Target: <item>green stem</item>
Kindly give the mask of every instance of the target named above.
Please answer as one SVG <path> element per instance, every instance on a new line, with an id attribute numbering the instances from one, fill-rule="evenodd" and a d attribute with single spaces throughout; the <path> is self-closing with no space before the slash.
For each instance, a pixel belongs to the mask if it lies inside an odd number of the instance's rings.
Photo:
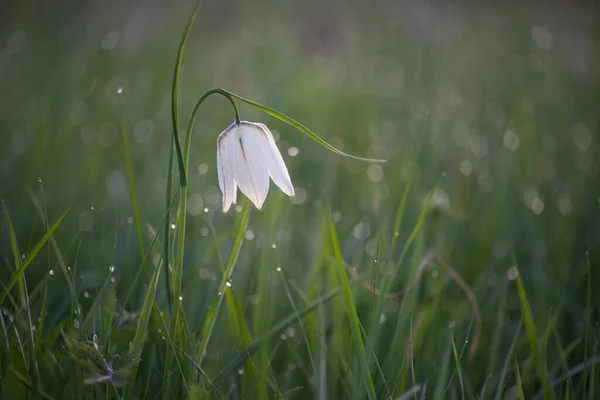
<path id="1" fill-rule="evenodd" d="M 184 186 L 187 184 L 186 171 L 183 161 L 181 146 L 179 140 L 179 134 L 178 101 L 178 92 L 181 66 L 183 58 L 184 48 L 192 26 L 196 18 L 199 9 L 203 2 L 203 0 L 198 0 L 191 14 L 181 39 L 174 70 L 171 97 L 172 124 L 175 146 L 177 153 L 180 179 L 181 185 Z"/>
<path id="2" fill-rule="evenodd" d="M 177 300 L 181 294 L 183 271 L 183 265 L 185 245 L 186 212 L 187 208 L 187 184 L 182 183 L 181 188 L 179 208 L 179 216 L 177 224 L 178 233 L 177 240 L 177 251 L 176 264 L 173 270 L 173 297 L 175 300 L 175 304 L 177 304 Z M 203 93 L 195 104 L 190 116 L 186 133 L 183 151 L 183 165 L 184 171 L 188 171 L 189 157 L 194 126 L 197 114 L 202 103 L 212 94 L 220 94 L 229 100 L 234 109 L 236 124 L 240 123 L 239 109 L 231 95 L 222 89 L 218 88 L 214 88 Z M 172 311 L 177 314 L 177 306 Z"/>
<path id="3" fill-rule="evenodd" d="M 196 115 L 200 106 L 206 98 L 213 94 L 219 94 L 225 97 L 231 104 L 234 109 L 236 125 L 240 123 L 240 115 L 238 107 L 232 95 L 227 91 L 221 88 L 212 88 L 203 93 L 197 101 L 193 109 L 190 117 L 188 129 L 186 133 L 186 146 L 189 146 L 189 141 L 191 140 L 192 130 Z"/>
<path id="4" fill-rule="evenodd" d="M 178 162 L 180 182 L 182 189 L 181 197 L 186 200 L 186 192 L 184 189 L 187 185 L 186 172 L 179 139 L 178 92 L 181 66 L 183 58 L 184 47 L 203 0 L 197 0 L 196 4 L 190 16 L 180 42 L 173 74 L 171 97 L 171 110 L 173 134 L 169 157 L 169 166 L 167 178 L 167 182 L 166 205 L 170 203 L 172 186 L 173 144 L 175 146 Z M 167 378 L 165 384 L 165 398 L 172 396 L 177 397 L 175 393 L 171 393 L 172 388 L 170 374 L 173 361 L 173 353 L 167 353 L 165 364 L 165 371 Z M 164 262 L 166 273 L 167 286 L 169 284 L 169 248 L 170 244 L 169 237 L 169 226 L 166 226 L 164 236 Z M 177 306 L 173 319 L 173 325 L 175 336 L 182 344 L 184 339 L 177 328 L 178 324 L 179 315 Z M 177 267 L 173 272 L 173 278 L 175 281 L 174 287 L 181 287 L 181 271 L 176 271 Z M 171 305 L 170 309 L 173 310 L 173 304 L 179 304 L 179 302 L 173 300 L 174 294 L 170 285 L 168 288 L 168 295 Z M 177 260 L 177 266 L 182 265 L 183 260 Z"/>
<path id="5" fill-rule="evenodd" d="M 173 182 L 173 174 L 174 138 L 172 137 L 170 141 L 167 175 L 165 202 L 165 211 L 167 224 L 163 232 L 163 261 L 168 307 L 169 312 L 171 312 L 173 303 L 172 298 L 170 274 L 169 265 L 170 267 L 170 245 L 169 241 L 170 231 L 170 215 L 171 217 L 170 208 Z"/>

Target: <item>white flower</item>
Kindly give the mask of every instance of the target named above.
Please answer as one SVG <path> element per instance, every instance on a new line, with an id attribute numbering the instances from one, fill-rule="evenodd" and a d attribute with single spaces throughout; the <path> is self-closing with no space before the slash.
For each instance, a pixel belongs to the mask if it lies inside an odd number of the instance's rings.
<path id="1" fill-rule="evenodd" d="M 294 189 L 284 162 L 271 133 L 264 124 L 243 121 L 231 125 L 218 136 L 217 161 L 219 185 L 223 195 L 223 213 L 227 212 L 232 204 L 236 204 L 237 186 L 248 197 L 257 208 L 261 208 L 268 194 L 270 177 L 281 190 L 289 196 L 294 196 Z"/>

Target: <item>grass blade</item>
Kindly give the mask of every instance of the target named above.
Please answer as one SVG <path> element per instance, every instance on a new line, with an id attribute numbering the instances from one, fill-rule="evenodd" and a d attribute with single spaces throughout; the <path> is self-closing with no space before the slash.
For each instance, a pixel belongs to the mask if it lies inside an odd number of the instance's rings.
<path id="1" fill-rule="evenodd" d="M 30 373 L 33 375 L 34 384 L 34 388 L 37 392 L 40 386 L 40 379 L 39 368 L 36 356 L 36 346 L 34 330 L 32 322 L 31 311 L 28 292 L 24 274 L 20 274 L 18 280 L 21 296 L 22 306 L 25 310 L 27 319 L 27 328 L 31 345 L 29 346 L 29 353 L 30 359 L 28 364 Z M 3 202 L 3 210 L 11 244 L 15 265 L 15 270 L 19 271 L 21 264 L 21 253 L 20 253 L 13 225 L 6 205 Z"/>
<path id="2" fill-rule="evenodd" d="M 422 209 L 417 221 L 414 226 L 409 237 L 406 242 L 392 272 L 391 276 L 388 277 L 386 281 L 388 281 L 382 287 L 382 294 L 384 295 L 388 293 L 390 289 L 392 284 L 394 283 L 399 270 L 399 268 L 407 254 L 412 244 L 415 240 L 422 226 L 432 201 L 435 193 L 440 185 L 439 181 L 434 188 L 430 193 Z"/>
<path id="3" fill-rule="evenodd" d="M 20 278 L 36 256 L 41 249 L 53 234 L 71 209 L 69 207 L 48 230 L 43 236 L 36 244 L 32 250 L 25 258 L 18 269 L 15 272 L 9 281 L 4 290 L 0 296 L 0 305 L 4 300 L 9 292 L 15 284 Z"/>
<path id="4" fill-rule="evenodd" d="M 233 246 L 228 264 L 222 278 L 219 288 L 219 293 L 223 293 L 228 289 L 227 284 L 233 272 L 240 252 L 248 222 L 251 208 L 247 203 L 244 212 L 240 221 L 238 230 L 235 241 Z M 203 337 L 197 351 L 197 356 L 199 360 L 198 365 L 201 365 L 203 359 L 217 319 L 223 300 L 224 295 L 219 295 L 213 310 L 208 314 L 203 324 Z"/>
<path id="5" fill-rule="evenodd" d="M 520 372 L 518 362 L 515 362 L 515 373 L 517 381 L 517 389 L 518 399 L 521 400 L 525 400 L 525 399 Z"/>
<path id="6" fill-rule="evenodd" d="M 361 161 L 376 163 L 382 163 L 387 160 L 366 158 L 356 156 L 345 153 L 328 143 L 309 129 L 297 121 L 274 109 L 260 104 L 229 91 L 221 89 L 231 96 L 267 114 L 272 116 L 304 133 L 322 146 L 338 155 Z"/>
<path id="7" fill-rule="evenodd" d="M 140 218 L 139 207 L 136 192 L 131 159 L 129 148 L 127 133 L 123 108 L 122 92 L 120 88 L 118 93 L 119 99 L 120 128 L 128 178 L 131 199 L 134 215 L 134 219 L 136 226 L 136 230 L 140 255 L 143 259 L 145 251 L 145 248 L 143 239 L 142 226 Z"/>
<path id="8" fill-rule="evenodd" d="M 495 400 L 501 400 L 503 395 L 504 385 L 505 380 L 508 373 L 508 369 L 518 340 L 520 335 L 523 323 L 523 318 L 521 318 L 510 345 L 503 368 L 501 372 L 497 386 L 497 392 L 496 390 Z"/>
<path id="9" fill-rule="evenodd" d="M 185 45 L 198 12 L 204 0 L 198 0 L 189 18 L 180 42 L 173 74 L 171 96 L 171 110 L 173 134 L 173 139 L 175 146 L 177 156 L 180 179 L 180 183 L 183 187 L 187 185 L 186 168 L 185 168 L 181 144 L 179 140 L 179 126 L 178 103 L 178 94 L 180 73 Z M 168 259 L 164 261 L 168 264 Z"/>
<path id="10" fill-rule="evenodd" d="M 518 292 L 524 319 L 525 328 L 529 345 L 536 367 L 538 373 L 538 377 L 543 387 L 545 400 L 554 398 L 554 394 L 550 386 L 550 382 L 547 378 L 547 371 L 539 349 L 537 343 L 536 329 L 531 312 L 525 289 L 519 272 L 516 276 Z"/>
<path id="11" fill-rule="evenodd" d="M 335 258 L 337 262 L 338 276 L 341 285 L 345 307 L 349 318 L 353 337 L 358 347 L 360 360 L 366 371 L 364 372 L 366 379 L 368 394 L 369 399 L 376 399 L 377 397 L 371 375 L 367 363 L 366 352 L 361 332 L 360 325 L 351 289 L 350 284 L 342 257 L 332 216 L 330 210 L 328 210 L 330 237 Z"/>
<path id="12" fill-rule="evenodd" d="M 151 280 L 146 293 L 133 339 L 130 344 L 127 356 L 132 364 L 131 373 L 131 381 L 127 398 L 133 398 L 133 390 L 138 364 L 140 360 L 147 335 L 147 331 L 154 299 L 158 284 L 160 273 L 162 266 L 160 261 L 155 267 Z"/>
<path id="13" fill-rule="evenodd" d="M 457 375 L 458 375 L 461 392 L 461 398 L 464 399 L 465 397 L 464 387 L 464 383 L 462 373 L 462 369 L 460 363 L 460 359 L 456 346 L 453 333 L 451 333 L 451 342 L 454 359 L 456 367 Z"/>
<path id="14" fill-rule="evenodd" d="M 390 254 L 394 251 L 397 239 L 398 239 L 400 226 L 405 212 L 406 204 L 408 199 L 408 195 L 410 191 L 412 183 L 412 178 L 408 183 L 403 193 L 402 198 L 397 210 L 395 223 L 394 228 L 392 234 L 392 239 L 390 247 Z"/>
<path id="15" fill-rule="evenodd" d="M 253 342 L 248 348 L 243 351 L 220 371 L 213 381 L 216 384 L 238 369 L 245 361 L 249 357 L 255 353 L 261 346 L 265 342 L 277 336 L 297 320 L 298 316 L 303 317 L 316 309 L 321 305 L 326 303 L 341 293 L 341 289 L 337 288 L 332 290 L 325 295 L 312 302 L 308 305 L 296 315 L 295 313 L 291 314 L 275 325 L 269 332 L 259 339 Z"/>

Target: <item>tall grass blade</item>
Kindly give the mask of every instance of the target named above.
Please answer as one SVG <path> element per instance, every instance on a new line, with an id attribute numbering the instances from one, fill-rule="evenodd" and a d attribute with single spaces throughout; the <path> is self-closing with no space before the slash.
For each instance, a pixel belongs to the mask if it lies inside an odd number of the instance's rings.
<path id="1" fill-rule="evenodd" d="M 550 386 L 550 383 L 547 377 L 547 373 L 537 342 L 536 330 L 526 293 L 520 274 L 521 273 L 517 273 L 517 287 L 522 310 L 526 333 L 529 345 L 536 368 L 538 373 L 538 377 L 544 389 L 544 399 L 550 399 L 554 398 L 554 394 Z"/>
<path id="2" fill-rule="evenodd" d="M 341 253 L 333 219 L 330 209 L 328 210 L 330 237 L 335 258 L 337 262 L 338 278 L 341 285 L 342 292 L 347 315 L 349 319 L 353 338 L 358 348 L 359 358 L 362 365 L 361 372 L 366 380 L 368 398 L 373 400 L 377 398 L 373 381 L 368 367 L 365 347 L 363 341 L 358 317 L 355 304 L 345 266 Z M 362 371 L 363 367 L 366 371 Z"/>
<path id="3" fill-rule="evenodd" d="M 197 357 L 199 360 L 198 364 L 201 366 L 204 357 L 218 316 L 219 315 L 224 296 L 223 294 L 228 288 L 227 284 L 231 277 L 233 272 L 240 252 L 248 222 L 251 208 L 247 202 L 240 221 L 236 237 L 227 266 L 222 278 L 219 288 L 219 295 L 216 303 L 212 310 L 209 312 L 203 324 L 203 336 L 197 350 Z"/>
<path id="4" fill-rule="evenodd" d="M 419 233 L 431 204 L 435 193 L 441 183 L 438 182 L 427 198 L 419 216 L 407 240 L 397 261 L 391 275 L 386 280 L 386 284 L 382 288 L 382 294 L 384 295 L 388 293 L 393 283 L 395 282 L 400 266 L 404 260 L 411 246 L 417 237 L 418 233 Z"/>
<path id="5" fill-rule="evenodd" d="M 72 297 L 76 298 L 75 285 L 70 275 L 62 253 L 59 248 L 55 237 L 51 236 L 49 240 L 56 257 L 57 257 L 62 272 L 65 277 L 68 287 Z M 42 198 L 43 204 L 40 204 L 40 202 L 32 191 L 28 188 L 29 195 L 36 210 L 39 216 L 43 223 L 46 230 L 50 228 L 48 217 L 45 208 L 45 202 L 44 198 L 43 189 L 42 190 Z"/>
<path id="6" fill-rule="evenodd" d="M 204 0 L 197 0 L 194 8 L 191 13 L 182 36 L 179 46 L 173 74 L 171 96 L 171 109 L 173 136 L 173 139 L 175 146 L 179 169 L 180 183 L 183 187 L 187 185 L 186 168 L 185 169 L 181 144 L 179 140 L 179 121 L 178 98 L 180 73 L 185 45 L 198 12 Z M 168 263 L 168 259 L 164 262 Z"/>
<path id="7" fill-rule="evenodd" d="M 36 244 L 31 251 L 25 258 L 18 269 L 15 272 L 0 295 L 0 303 L 1 305 L 11 289 L 24 273 L 27 268 L 34 259 L 41 249 L 53 234 L 71 209 L 69 207 L 58 219 L 43 236 Z"/>
<path id="8" fill-rule="evenodd" d="M 274 326 L 270 331 L 260 338 L 254 341 L 251 345 L 232 360 L 220 371 L 213 381 L 216 384 L 224 379 L 234 372 L 244 363 L 246 359 L 252 355 L 267 341 L 277 336 L 297 320 L 297 314 L 290 314 Z M 300 317 L 304 317 L 308 314 L 316 309 L 321 305 L 327 303 L 341 293 L 341 288 L 336 288 L 319 298 L 309 304 L 302 310 L 298 314 Z"/>
<path id="9" fill-rule="evenodd" d="M 409 193 L 412 185 L 412 178 L 408 183 L 404 190 L 401 201 L 398 207 L 396 214 L 396 218 L 392 235 L 392 239 L 390 247 L 390 253 L 393 253 L 396 245 L 396 242 L 399 236 L 399 231 L 401 224 L 405 211 Z"/>
<path id="10" fill-rule="evenodd" d="M 506 357 L 504 365 L 499 377 L 495 398 L 495 400 L 501 400 L 503 396 L 504 387 L 504 383 L 506 379 L 508 373 L 508 369 L 511 362 L 516 345 L 520 336 L 523 324 L 523 316 L 518 325 L 512 340 L 508 351 Z"/>
<path id="11" fill-rule="evenodd" d="M 127 355 L 130 364 L 132 365 L 131 370 L 131 379 L 127 398 L 134 398 L 133 389 L 139 363 L 147 336 L 147 331 L 153 304 L 158 284 L 162 264 L 160 261 L 155 267 L 145 297 L 140 313 L 139 318 L 133 339 L 130 343 Z"/>
<path id="12" fill-rule="evenodd" d="M 451 333 L 451 340 L 452 350 L 454 358 L 457 374 L 458 375 L 461 392 L 461 399 L 465 399 L 465 393 L 463 377 L 461 364 L 460 363 L 460 359 L 456 346 L 453 333 Z"/>
<path id="13" fill-rule="evenodd" d="M 126 165 L 130 194 L 133 210 L 139 249 L 140 253 L 140 257 L 144 258 L 145 248 L 143 239 L 142 226 L 140 217 L 139 206 L 135 186 L 131 156 L 129 148 L 127 132 L 123 107 L 122 93 L 119 93 L 119 114 L 120 130 Z"/>
<path id="14" fill-rule="evenodd" d="M 21 305 L 25 311 L 27 318 L 27 328 L 29 336 L 28 338 L 31 342 L 30 346 L 28 346 L 29 352 L 29 360 L 28 364 L 29 368 L 29 372 L 33 378 L 34 386 L 35 391 L 39 390 L 41 380 L 37 358 L 36 359 L 35 336 L 31 313 L 31 309 L 25 276 L 21 274 L 18 279 L 21 302 Z M 18 271 L 21 266 L 21 254 L 18 245 L 15 231 L 6 205 L 3 202 L 3 209 L 5 220 L 7 226 L 13 255 L 15 264 L 15 270 Z"/>
<path id="15" fill-rule="evenodd" d="M 519 368 L 518 362 L 515 362 L 515 373 L 517 381 L 517 386 L 516 384 L 518 399 L 521 400 L 525 400 L 525 399 L 522 380 Z"/>
<path id="16" fill-rule="evenodd" d="M 289 125 L 295 128 L 308 136 L 322 146 L 338 155 L 361 161 L 376 163 L 381 163 L 387 160 L 366 158 L 356 156 L 345 153 L 328 143 L 309 129 L 297 121 L 278 111 L 272 108 L 265 106 L 226 90 L 222 90 L 237 99 L 267 114 L 272 116 Z"/>

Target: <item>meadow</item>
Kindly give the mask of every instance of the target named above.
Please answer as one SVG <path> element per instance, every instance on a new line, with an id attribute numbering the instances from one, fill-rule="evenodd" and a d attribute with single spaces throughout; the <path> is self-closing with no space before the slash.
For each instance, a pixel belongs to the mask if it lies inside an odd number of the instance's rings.
<path id="1" fill-rule="evenodd" d="M 0 2 L 0 195 L 3 215 L 0 227 L 0 398 L 4 399 L 175 399 L 600 399 L 600 220 L 598 18 L 592 2 L 563 3 L 511 2 L 488 4 L 376 1 L 187 1 L 111 2 Z M 233 101 L 243 120 L 264 123 L 272 130 L 296 191 L 290 198 L 272 183 L 261 211 L 239 192 L 237 204 L 223 214 L 216 164 L 217 135 L 234 121 Z M 223 88 L 196 107 L 198 98 L 212 88 Z M 354 159 L 346 154 L 385 162 Z"/>

